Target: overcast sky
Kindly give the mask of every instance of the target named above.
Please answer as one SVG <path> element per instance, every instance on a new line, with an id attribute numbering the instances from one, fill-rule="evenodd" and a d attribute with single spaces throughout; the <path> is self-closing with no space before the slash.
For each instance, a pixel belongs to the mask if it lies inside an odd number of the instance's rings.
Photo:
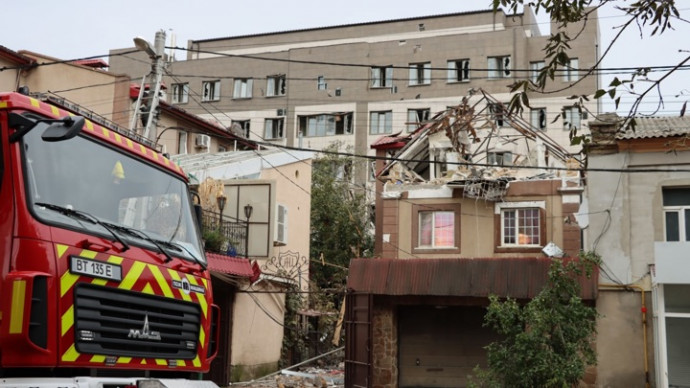
<path id="1" fill-rule="evenodd" d="M 139 35 L 153 43 L 156 30 L 165 30 L 168 38 L 166 46 L 170 46 L 173 35 L 177 46 L 185 47 L 188 40 L 203 39 L 367 22 L 489 9 L 491 0 L 438 0 L 434 1 L 404 0 L 352 0 L 333 2 L 321 0 L 257 0 L 243 1 L 221 0 L 119 0 L 115 1 L 73 0 L 16 1 L 3 1 L 3 28 L 5 32 L 0 39 L 0 44 L 15 51 L 28 50 L 62 59 L 74 59 L 108 54 L 111 49 L 133 47 L 133 38 Z M 675 22 L 676 30 L 659 37 L 640 37 L 639 32 L 631 30 L 603 64 L 604 68 L 675 65 L 690 54 L 678 50 L 690 50 L 690 24 Z M 686 70 L 669 81 L 661 92 L 667 102 L 662 112 L 670 114 L 679 112 L 683 101 L 690 98 L 690 73 Z M 621 13 L 608 6 L 599 13 L 602 46 L 606 46 L 616 32 L 615 28 L 624 21 Z M 682 14 L 690 20 L 690 0 L 676 0 Z M 656 97 L 642 106 L 641 111 L 648 112 L 655 108 Z M 548 20 L 538 14 L 541 32 L 548 30 Z M 614 76 L 610 75 L 604 77 L 605 84 Z"/>

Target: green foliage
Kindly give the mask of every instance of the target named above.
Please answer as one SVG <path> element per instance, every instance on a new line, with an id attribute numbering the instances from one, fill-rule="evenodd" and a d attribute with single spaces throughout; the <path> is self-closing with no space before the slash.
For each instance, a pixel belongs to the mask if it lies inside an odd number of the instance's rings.
<path id="1" fill-rule="evenodd" d="M 529 95 L 549 94 L 563 92 L 591 76 L 596 76 L 603 59 L 607 56 L 624 31 L 631 28 L 637 28 L 641 38 L 646 32 L 649 36 L 660 35 L 672 27 L 672 21 L 685 21 L 681 16 L 674 0 L 640 0 L 629 3 L 623 0 L 531 0 L 527 2 L 523 0 L 492 0 L 493 8 L 496 13 L 502 7 L 510 13 L 517 13 L 526 3 L 532 6 L 536 14 L 546 12 L 557 27 L 551 34 L 543 48 L 545 65 L 540 71 L 535 82 L 526 79 L 518 80 L 509 86 L 512 96 L 508 108 L 510 113 L 521 113 L 525 107 L 530 107 Z M 571 45 L 580 35 L 593 11 L 607 3 L 612 4 L 623 14 L 622 23 L 616 28 L 617 34 L 613 40 L 604 47 L 600 59 L 575 81 L 565 87 L 547 90 L 547 86 L 555 77 L 559 70 L 568 64 L 570 60 L 569 52 Z M 614 79 L 607 88 L 591 91 L 592 99 L 609 98 L 617 109 L 621 101 L 621 95 L 626 93 L 636 98 L 622 125 L 635 129 L 634 117 L 643 99 L 651 93 L 657 92 L 660 107 L 664 104 L 660 88 L 662 81 L 690 61 L 689 55 L 657 79 L 650 79 L 650 68 L 639 67 L 631 74 L 629 79 Z M 570 135 L 571 144 L 576 145 L 589 140 L 576 132 L 578 128 L 571 128 Z M 584 102 L 588 101 L 590 94 L 574 96 L 577 100 L 574 104 L 581 112 L 585 107 Z M 643 81 L 644 89 L 639 91 L 634 88 L 638 78 Z M 682 117 L 685 113 L 686 103 L 679 112 Z M 576 27 L 568 29 L 569 25 L 577 23 Z"/>
<path id="2" fill-rule="evenodd" d="M 222 253 L 223 247 L 226 243 L 226 238 L 220 230 L 216 229 L 209 228 L 205 228 L 202 233 L 202 237 L 204 242 L 204 249 L 207 251 L 217 253 Z"/>
<path id="3" fill-rule="evenodd" d="M 357 161 L 353 158 L 327 155 L 313 162 L 311 213 L 311 255 L 310 270 L 311 278 L 321 289 L 344 289 L 347 267 L 351 258 L 366 256 L 372 249 L 373 241 L 368 229 L 366 198 L 362 189 L 356 190 L 352 184 L 352 173 L 362 168 L 366 168 L 366 162 Z M 337 144 L 326 149 L 332 151 L 337 150 Z"/>
<path id="4" fill-rule="evenodd" d="M 281 352 L 281 358 L 279 366 L 283 368 L 293 365 L 296 360 L 301 360 L 303 355 L 307 355 L 307 345 L 306 340 L 298 312 L 303 306 L 303 299 L 297 286 L 292 285 L 286 292 L 284 324 L 285 327 Z"/>
<path id="5" fill-rule="evenodd" d="M 500 300 L 497 296 L 491 296 L 484 324 L 503 336 L 503 340 L 491 344 L 487 347 L 488 369 L 475 369 L 475 375 L 470 379 L 475 387 L 574 387 L 584 375 L 587 366 L 596 364 L 596 354 L 591 342 L 596 334 L 596 308 L 586 305 L 580 298 L 580 286 L 577 279 L 581 276 L 590 277 L 600 258 L 595 253 L 582 253 L 579 260 L 567 259 L 553 259 L 549 270 L 547 283 L 539 294 L 523 306 L 513 299 Z"/>

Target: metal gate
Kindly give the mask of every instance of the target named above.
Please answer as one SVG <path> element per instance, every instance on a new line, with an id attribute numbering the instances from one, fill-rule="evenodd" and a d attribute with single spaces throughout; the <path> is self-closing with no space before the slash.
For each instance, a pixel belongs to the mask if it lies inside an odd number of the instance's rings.
<path id="1" fill-rule="evenodd" d="M 345 388 L 362 388 L 371 386 L 372 376 L 371 344 L 372 330 L 372 305 L 373 298 L 372 294 L 367 294 L 349 293 L 346 298 L 346 304 L 345 327 L 346 332 L 345 361 Z"/>

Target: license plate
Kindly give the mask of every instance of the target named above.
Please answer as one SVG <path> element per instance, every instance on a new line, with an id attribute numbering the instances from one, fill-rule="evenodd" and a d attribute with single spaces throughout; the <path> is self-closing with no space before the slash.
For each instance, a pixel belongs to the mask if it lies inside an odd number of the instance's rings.
<path id="1" fill-rule="evenodd" d="M 120 266 L 113 264 L 90 259 L 87 259 L 76 256 L 70 256 L 70 272 L 76 274 L 116 281 L 121 281 L 122 277 L 122 270 Z"/>

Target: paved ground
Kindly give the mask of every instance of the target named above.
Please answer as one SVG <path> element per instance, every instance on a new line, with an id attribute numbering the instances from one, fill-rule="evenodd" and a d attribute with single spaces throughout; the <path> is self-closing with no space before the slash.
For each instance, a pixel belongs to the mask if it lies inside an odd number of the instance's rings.
<path id="1" fill-rule="evenodd" d="M 297 370 L 285 370 L 278 374 L 263 379 L 246 382 L 235 383 L 230 387 L 245 388 L 342 388 L 344 385 L 344 371 L 341 364 L 341 366 L 330 368 L 319 368 L 311 367 L 301 368 Z"/>

